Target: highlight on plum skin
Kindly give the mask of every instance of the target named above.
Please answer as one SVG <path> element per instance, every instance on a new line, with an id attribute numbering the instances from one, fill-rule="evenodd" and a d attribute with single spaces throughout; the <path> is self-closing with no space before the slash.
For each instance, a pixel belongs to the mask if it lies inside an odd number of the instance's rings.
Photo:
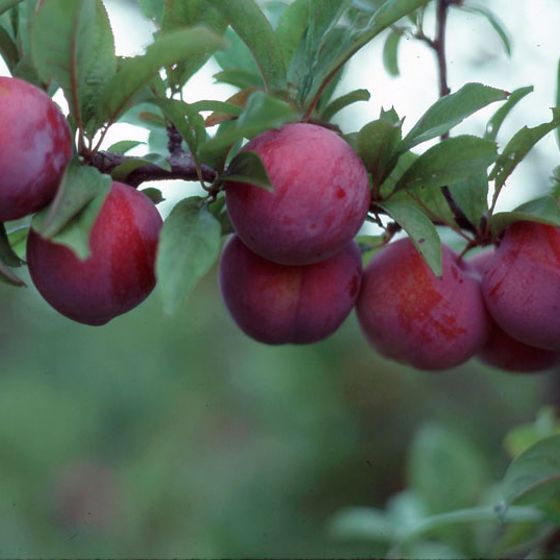
<path id="1" fill-rule="evenodd" d="M 334 256 L 322 262 L 305 266 L 286 266 L 271 262 L 254 253 L 244 245 L 238 236 L 233 236 L 226 245 L 220 261 L 220 285 L 223 299 L 233 319 L 246 334 L 258 341 L 268 344 L 306 344 L 322 340 L 334 332 L 351 312 L 359 292 L 362 272 L 360 250 L 353 241 Z"/>
<path id="2" fill-rule="evenodd" d="M 230 218 L 236 232 L 247 246 L 262 257 L 280 264 L 293 265 L 313 264 L 333 256 L 350 242 L 364 222 L 370 202 L 369 179 L 363 163 L 347 142 L 334 132 L 314 124 L 296 123 L 262 133 L 247 144 L 242 151 L 252 151 L 259 155 L 269 175 L 274 191 L 270 192 L 250 184 L 233 182 L 226 183 L 226 202 Z"/>
<path id="3" fill-rule="evenodd" d="M 36 87 L 20 79 L 8 77 L 0 77 L 0 134 L 2 147 L 0 154 L 0 222 L 18 219 L 42 209 L 53 199 L 65 169 L 72 155 L 72 142 L 70 130 L 64 117 L 56 105 L 47 94 Z"/>
<path id="4" fill-rule="evenodd" d="M 437 278 L 409 239 L 403 239 L 388 245 L 375 256 L 364 272 L 362 287 L 357 304 L 357 314 L 363 331 L 369 341 L 381 355 L 420 369 L 436 371 L 451 368 L 465 362 L 480 350 L 486 339 L 488 328 L 488 322 L 477 278 L 465 263 L 459 261 L 458 256 L 445 245 L 442 249 L 443 274 Z"/>
<path id="5" fill-rule="evenodd" d="M 510 336 L 490 317 L 490 329 L 487 341 L 477 356 L 483 363 L 508 372 L 517 373 L 523 373 L 544 372 L 549 370 L 560 363 L 560 352 L 542 349 L 524 343 Z M 479 274 L 482 279 L 486 271 L 492 267 L 492 260 L 495 255 L 495 250 L 489 249 L 468 260 L 470 264 Z"/>
<path id="6" fill-rule="evenodd" d="M 91 254 L 87 260 L 82 261 L 67 247 L 42 238 L 31 229 L 27 246 L 27 257 L 30 274 L 34 284 L 45 300 L 62 314 L 78 322 L 90 325 L 101 325 L 139 305 L 152 291 L 155 285 L 155 260 L 162 220 L 156 208 L 147 196 L 127 185 L 117 182 L 113 182 L 109 193 L 93 227 L 90 239 Z"/>
<path id="7" fill-rule="evenodd" d="M 560 351 L 560 228 L 533 222 L 516 222 L 507 229 L 501 242 L 486 269 L 482 282 L 482 290 L 487 307 L 494 320 L 509 335 L 525 344 L 547 350 Z"/>

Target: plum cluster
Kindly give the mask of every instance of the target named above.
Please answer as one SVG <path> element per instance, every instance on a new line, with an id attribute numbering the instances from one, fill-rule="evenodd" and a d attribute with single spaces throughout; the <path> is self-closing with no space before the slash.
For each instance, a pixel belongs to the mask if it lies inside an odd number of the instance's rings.
<path id="1" fill-rule="evenodd" d="M 31 278 L 44 299 L 61 313 L 76 321 L 91 325 L 100 325 L 133 308 L 146 298 L 155 286 L 154 270 L 157 242 L 162 223 L 159 213 L 148 197 L 121 183 L 114 181 L 93 228 L 90 240 L 91 253 L 88 259 L 82 261 L 67 247 L 42 238 L 32 230 L 28 238 L 27 257 Z M 65 118 L 50 97 L 33 85 L 15 78 L 0 77 L 0 130 L 9 132 L 11 141 L 3 143 L 0 152 L 0 222 L 19 219 L 40 210 L 52 202 L 73 152 L 72 136 Z"/>
<path id="2" fill-rule="evenodd" d="M 398 240 L 381 250 L 362 273 L 360 252 L 352 239 L 365 219 L 370 201 L 367 172 L 348 144 L 333 132 L 319 126 L 299 123 L 261 134 L 243 149 L 258 153 L 267 170 L 275 190 L 271 193 L 250 184 L 231 182 L 226 185 L 226 204 L 236 233 L 223 252 L 220 267 L 220 282 L 223 298 L 235 322 L 249 337 L 270 344 L 317 342 L 334 332 L 355 306 L 362 331 L 380 354 L 420 369 L 440 370 L 454 367 L 475 356 L 486 363 L 508 371 L 540 371 L 560 362 L 560 284 L 555 280 L 560 271 L 560 229 L 524 221 L 509 228 L 497 250 L 487 251 L 466 262 L 448 247 L 442 247 L 442 275 L 436 278 L 410 239 Z"/>

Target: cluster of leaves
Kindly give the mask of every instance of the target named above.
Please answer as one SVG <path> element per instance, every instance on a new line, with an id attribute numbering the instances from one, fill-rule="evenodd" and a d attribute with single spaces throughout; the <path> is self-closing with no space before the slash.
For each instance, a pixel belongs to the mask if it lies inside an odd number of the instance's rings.
<path id="1" fill-rule="evenodd" d="M 464 436 L 440 425 L 427 425 L 418 432 L 409 452 L 407 489 L 391 498 L 385 510 L 360 507 L 348 508 L 337 513 L 331 521 L 330 532 L 334 538 L 369 542 L 376 555 L 395 557 L 433 558 L 516 557 L 532 552 L 531 558 L 548 558 L 554 551 L 546 548 L 553 544 L 560 525 L 560 453 L 560 423 L 550 409 L 543 409 L 534 423 L 514 429 L 506 438 L 505 445 L 513 459 L 506 471 L 503 480 L 497 484 L 490 477 L 481 452 Z"/>
<path id="2" fill-rule="evenodd" d="M 369 99 L 369 92 L 361 89 L 333 97 L 346 63 L 361 48 L 386 30 L 385 59 L 390 71 L 395 64 L 399 35 L 408 34 L 423 38 L 422 21 L 430 0 L 301 0 L 268 3 L 262 10 L 255 0 L 137 0 L 144 13 L 156 26 L 153 42 L 142 55 L 126 58 L 116 56 L 112 29 L 102 0 L 0 0 L 0 52 L 13 75 L 29 81 L 51 93 L 61 88 L 69 106 L 69 120 L 77 141 L 75 161 L 69 166 L 54 203 L 33 218 L 32 227 L 45 237 L 67 245 L 82 258 L 87 258 L 89 233 L 109 188 L 109 179 L 94 167 L 108 128 L 116 122 L 131 122 L 149 129 L 148 153 L 141 157 L 126 156 L 139 142 L 121 141 L 104 152 L 119 160 L 110 170 L 113 179 L 125 181 L 135 172 L 147 166 L 201 183 L 204 195 L 181 200 L 172 211 L 163 228 L 157 266 L 158 285 L 168 311 L 174 309 L 218 257 L 221 236 L 230 231 L 221 190 L 225 179 L 243 180 L 267 188 L 273 188 L 257 155 L 237 152 L 244 140 L 290 121 L 309 120 L 328 124 L 336 113 L 351 103 Z M 560 225 L 560 210 L 551 197 L 534 201 L 508 213 L 493 214 L 496 199 L 510 174 L 536 142 L 560 124 L 560 111 L 555 108 L 551 122 L 518 131 L 499 154 L 495 138 L 507 114 L 532 88 L 521 88 L 511 94 L 474 82 L 434 104 L 407 133 L 403 134 L 403 120 L 391 109 L 346 138 L 356 148 L 371 175 L 374 202 L 370 219 L 382 225 L 379 214 L 386 214 L 407 231 L 436 274 L 441 272 L 440 240 L 436 225 L 450 226 L 473 245 L 491 243 L 509 223 L 523 218 Z M 213 55 L 221 68 L 215 80 L 235 86 L 239 91 L 225 102 L 209 99 L 185 104 L 181 94 L 188 81 Z M 418 154 L 413 150 L 419 145 L 444 134 L 478 110 L 494 102 L 505 102 L 491 119 L 484 137 L 457 136 Z M 21 285 L 11 268 L 23 264 L 21 251 L 28 223 L 0 234 L 0 278 Z M 507 35 L 489 11 L 459 4 L 459 8 L 474 10 L 488 18 L 509 51 Z M 169 130 L 178 131 L 182 139 L 178 156 L 169 152 Z M 391 236 L 361 238 L 364 247 L 374 248 Z M 489 182 L 494 182 L 494 203 L 487 206 Z M 157 188 L 144 189 L 157 202 L 163 198 Z"/>

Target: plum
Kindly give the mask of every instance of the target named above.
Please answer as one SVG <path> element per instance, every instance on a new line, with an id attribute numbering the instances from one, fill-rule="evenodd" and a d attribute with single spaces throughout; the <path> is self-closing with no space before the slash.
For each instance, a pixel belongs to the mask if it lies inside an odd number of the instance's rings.
<path id="1" fill-rule="evenodd" d="M 491 319 L 491 323 L 488 338 L 485 344 L 478 354 L 478 358 L 484 363 L 509 372 L 534 372 L 547 370 L 560 362 L 560 352 L 551 351 L 528 345 L 510 336 Z M 494 249 L 481 253 L 468 261 L 479 273 L 482 280 L 486 270 L 490 267 L 495 254 Z"/>
<path id="2" fill-rule="evenodd" d="M 365 270 L 357 307 L 358 319 L 368 340 L 382 355 L 413 366 L 419 369 L 438 370 L 454 367 L 467 360 L 477 352 L 485 342 L 487 333 L 487 318 L 477 278 L 452 250 L 444 245 L 442 252 L 443 273 L 437 278 L 409 239 L 402 239 L 387 246 L 376 255 Z"/>
<path id="3" fill-rule="evenodd" d="M 359 291 L 361 279 L 361 256 L 357 245 L 351 241 L 335 256 L 316 264 L 304 266 L 293 266 L 281 265 L 264 259 L 245 246 L 239 237 L 234 236 L 225 247 L 220 264 L 220 283 L 224 301 L 237 325 L 249 336 L 261 342 L 278 345 L 287 343 L 302 344 L 319 341 L 334 332 L 351 312 Z"/>
<path id="4" fill-rule="evenodd" d="M 83 262 L 67 247 L 45 239 L 32 230 L 28 238 L 27 257 L 30 274 L 35 286 L 47 302 L 62 314 L 78 322 L 90 325 L 101 325 L 137 306 L 148 296 L 155 286 L 155 257 L 162 220 L 157 210 L 148 197 L 129 186 L 118 182 L 113 182 L 109 193 L 94 224 L 90 239 L 91 255 Z"/>
<path id="5" fill-rule="evenodd" d="M 70 130 L 64 117 L 50 97 L 34 86 L 16 78 L 0 77 L 0 143 L 2 147 L 0 151 L 0 222 L 17 219 L 40 210 L 53 199 L 65 169 L 72 155 L 72 140 Z"/>
<path id="6" fill-rule="evenodd" d="M 347 142 L 331 130 L 313 124 L 295 123 L 262 133 L 247 144 L 242 150 L 257 153 L 264 163 L 274 188 L 273 193 L 246 183 L 230 182 L 226 184 L 226 202 L 231 221 L 238 235 L 250 249 L 268 260 L 287 265 L 303 265 L 319 262 L 334 255 L 350 242 L 365 220 L 370 202 L 369 180 L 365 167 Z"/>
<path id="7" fill-rule="evenodd" d="M 527 345 L 554 351 L 560 351 L 560 228 L 542 224 L 524 221 L 515 223 L 507 229 L 501 242 L 485 270 L 482 282 L 482 290 L 487 307 L 494 320 L 507 334 Z"/>

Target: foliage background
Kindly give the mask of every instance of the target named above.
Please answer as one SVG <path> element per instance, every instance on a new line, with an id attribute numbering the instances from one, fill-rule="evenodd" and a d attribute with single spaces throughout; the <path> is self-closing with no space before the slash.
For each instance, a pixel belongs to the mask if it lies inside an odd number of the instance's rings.
<path id="1" fill-rule="evenodd" d="M 156 296 L 134 311 L 99 329 L 74 324 L 49 309 L 32 288 L 17 291 L 0 284 L 0 557 L 239 557 L 243 556 L 320 557 L 368 555 L 372 550 L 364 543 L 332 541 L 327 531 L 328 520 L 338 509 L 351 505 L 383 505 L 390 495 L 406 486 L 406 453 L 414 436 L 425 424 L 440 424 L 475 447 L 489 480 L 500 480 L 508 461 L 502 440 L 511 427 L 531 420 L 543 402 L 560 402 L 558 372 L 536 376 L 513 376 L 488 369 L 475 362 L 442 374 L 421 373 L 381 360 L 363 339 L 353 316 L 329 341 L 308 347 L 269 348 L 249 340 L 233 325 L 220 301 L 216 273 L 212 271 L 175 317 L 164 316 Z M 522 3 L 494 0 L 491 4 L 512 32 L 515 50 L 509 62 L 484 21 L 463 14 L 451 20 L 448 39 L 452 90 L 469 80 L 509 89 L 534 83 L 537 91 L 522 103 L 504 130 L 504 139 L 522 125 L 544 122 L 553 103 L 557 40 L 553 23 L 560 15 L 560 5 L 552 0 Z M 402 79 L 389 79 L 382 69 L 379 40 L 353 60 L 343 89 L 371 87 L 373 100 L 341 113 L 338 121 L 346 131 L 354 130 L 391 103 L 412 123 L 436 97 L 436 80 L 430 53 L 420 44 L 405 44 L 401 52 Z M 511 193 L 501 203 L 510 207 L 545 190 L 554 163 L 554 140 L 550 134 L 534 151 L 508 184 Z M 117 39 L 127 33 L 117 17 L 133 5 L 115 0 L 110 4 Z M 487 114 L 483 111 L 463 128 L 482 127 Z M 185 192 L 186 184 L 169 184 L 166 195 Z M 226 99 L 228 91 L 218 88 L 207 97 Z M 195 83 L 205 88 L 211 67 Z"/>

